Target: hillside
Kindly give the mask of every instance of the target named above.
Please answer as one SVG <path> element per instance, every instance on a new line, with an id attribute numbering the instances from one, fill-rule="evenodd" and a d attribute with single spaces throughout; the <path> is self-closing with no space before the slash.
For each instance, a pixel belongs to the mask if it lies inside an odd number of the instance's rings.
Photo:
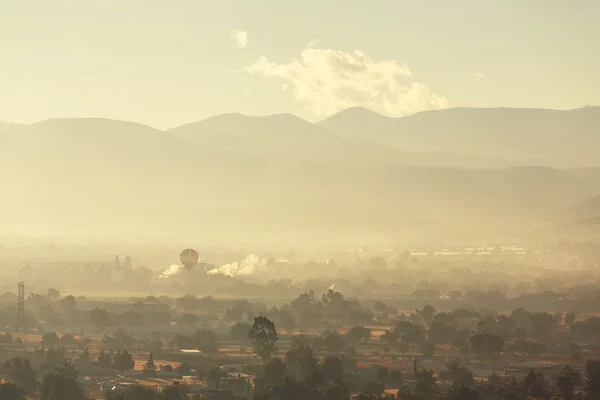
<path id="1" fill-rule="evenodd" d="M 439 233 L 458 241 L 457 233 L 500 232 L 544 222 L 558 210 L 592 197 L 600 186 L 600 169 L 562 170 L 538 167 L 479 169 L 413 166 L 405 165 L 408 154 L 365 139 L 352 139 L 289 115 L 259 118 L 225 115 L 165 132 L 135 123 L 102 119 L 56 119 L 29 125 L 1 125 L 0 130 L 0 180 L 4 186 L 0 200 L 0 233 L 124 236 L 138 235 L 187 237 L 202 240 L 218 239 L 257 242 L 322 243 L 347 240 L 403 237 L 407 240 Z"/>
<path id="2" fill-rule="evenodd" d="M 366 139 L 343 136 L 290 114 L 283 114 L 260 117 L 254 117 L 237 114 L 223 114 L 203 121 L 184 125 L 167 131 L 173 135 L 214 149 L 239 152 L 292 162 L 325 163 L 347 164 L 353 162 L 358 162 L 366 165 L 386 163 L 402 164 L 402 153 L 385 145 Z"/>
<path id="3" fill-rule="evenodd" d="M 600 195 L 594 197 L 581 202 L 576 205 L 569 208 L 568 211 L 569 216 L 574 219 L 581 220 L 596 219 L 600 218 Z"/>
<path id="4" fill-rule="evenodd" d="M 497 108 L 482 109 L 474 108 L 456 108 L 423 112 L 400 118 L 389 118 L 364 109 L 347 109 L 318 123 L 322 126 L 344 135 L 371 139 L 406 152 L 446 152 L 493 159 L 496 165 L 500 160 L 505 165 L 544 165 L 558 168 L 600 166 L 600 118 L 600 107 L 566 111 L 535 109 Z"/>

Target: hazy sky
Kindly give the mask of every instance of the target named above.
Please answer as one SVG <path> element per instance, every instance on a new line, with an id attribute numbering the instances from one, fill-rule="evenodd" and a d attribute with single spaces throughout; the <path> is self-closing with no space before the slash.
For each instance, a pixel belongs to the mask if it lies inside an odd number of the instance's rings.
<path id="1" fill-rule="evenodd" d="M 313 121 L 348 106 L 361 105 L 389 115 L 402 115 L 420 110 L 450 106 L 571 108 L 600 103 L 600 1 L 596 0 L 301 0 L 0 0 L 0 120 L 30 122 L 52 117 L 97 116 L 138 121 L 163 129 L 228 111 L 254 115 L 291 112 Z"/>

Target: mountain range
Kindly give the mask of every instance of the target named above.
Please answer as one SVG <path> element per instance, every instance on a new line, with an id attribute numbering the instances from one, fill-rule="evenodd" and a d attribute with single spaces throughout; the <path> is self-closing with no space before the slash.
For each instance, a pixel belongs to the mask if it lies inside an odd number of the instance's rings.
<path id="1" fill-rule="evenodd" d="M 600 107 L 567 111 L 516 109 L 471 109 L 461 108 L 424 112 L 401 118 L 389 118 L 364 109 L 354 107 L 314 124 L 289 114 L 260 117 L 226 114 L 163 131 L 136 123 L 97 118 L 51 119 L 28 125 L 0 124 L 0 180 L 4 189 L 0 198 L 0 230 L 7 233 L 32 233 L 180 235 L 201 240 L 215 238 L 238 240 L 324 241 L 339 238 L 376 238 L 444 231 L 481 232 L 552 222 L 557 216 L 570 215 L 566 210 L 600 194 Z"/>

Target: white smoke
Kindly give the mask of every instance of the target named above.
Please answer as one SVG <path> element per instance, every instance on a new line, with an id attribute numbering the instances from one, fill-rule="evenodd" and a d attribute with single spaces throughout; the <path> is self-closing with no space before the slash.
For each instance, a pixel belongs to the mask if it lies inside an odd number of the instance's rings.
<path id="1" fill-rule="evenodd" d="M 206 273 L 213 275 L 220 274 L 230 276 L 232 277 L 249 275 L 256 272 L 260 269 L 263 269 L 267 264 L 265 259 L 261 258 L 254 254 L 250 254 L 243 261 L 239 262 L 234 262 L 223 265 L 217 268 L 211 270 Z"/>
<path id="2" fill-rule="evenodd" d="M 183 268 L 181 265 L 173 264 L 168 268 L 160 274 L 159 279 L 168 279 L 172 276 L 180 272 Z"/>

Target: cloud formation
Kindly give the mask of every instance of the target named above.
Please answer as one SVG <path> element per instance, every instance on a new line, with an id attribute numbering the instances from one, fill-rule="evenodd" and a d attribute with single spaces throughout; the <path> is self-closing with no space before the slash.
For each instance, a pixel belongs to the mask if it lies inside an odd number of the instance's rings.
<path id="1" fill-rule="evenodd" d="M 485 79 L 486 77 L 483 73 L 479 72 L 478 72 L 474 75 L 477 75 L 475 76 L 481 79 Z"/>
<path id="2" fill-rule="evenodd" d="M 291 91 L 295 99 L 317 116 L 327 116 L 350 107 L 364 107 L 391 116 L 401 116 L 425 110 L 447 108 L 448 103 L 447 99 L 434 93 L 428 86 L 412 79 L 412 74 L 405 63 L 400 63 L 395 60 L 375 61 L 363 52 L 356 50 L 349 52 L 314 47 L 314 42 L 301 52 L 301 57 L 286 63 L 277 63 L 265 57 L 260 58 L 243 70 L 247 75 L 282 81 L 282 91 Z"/>
<path id="3" fill-rule="evenodd" d="M 230 37 L 234 40 L 235 43 L 238 48 L 246 48 L 248 41 L 248 35 L 246 31 L 240 30 L 235 30 L 230 33 Z"/>

